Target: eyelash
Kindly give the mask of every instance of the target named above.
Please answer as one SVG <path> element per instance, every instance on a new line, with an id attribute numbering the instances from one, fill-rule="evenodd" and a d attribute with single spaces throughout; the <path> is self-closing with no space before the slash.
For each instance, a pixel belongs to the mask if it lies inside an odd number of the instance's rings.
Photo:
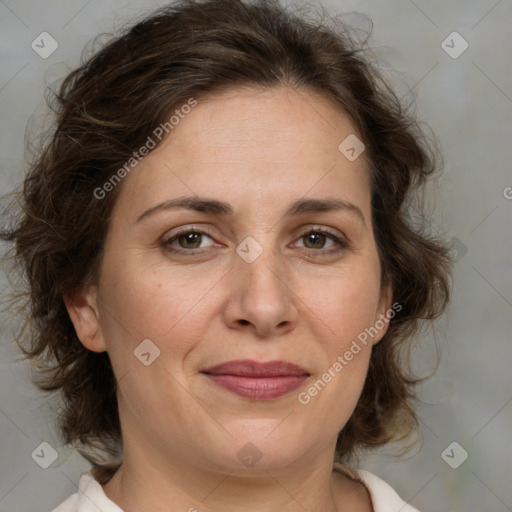
<path id="1" fill-rule="evenodd" d="M 347 249 L 351 246 L 346 240 L 342 239 L 333 233 L 324 229 L 311 228 L 299 235 L 298 240 L 299 240 L 313 233 L 317 234 L 318 233 L 326 236 L 336 243 L 337 248 L 333 249 L 306 249 L 311 252 L 316 256 L 332 255 Z M 205 252 L 205 249 L 177 249 L 169 246 L 170 244 L 181 236 L 191 233 L 206 235 L 213 239 L 213 234 L 205 230 L 189 226 L 177 232 L 170 238 L 163 240 L 162 245 L 165 251 L 180 255 L 192 255 Z"/>

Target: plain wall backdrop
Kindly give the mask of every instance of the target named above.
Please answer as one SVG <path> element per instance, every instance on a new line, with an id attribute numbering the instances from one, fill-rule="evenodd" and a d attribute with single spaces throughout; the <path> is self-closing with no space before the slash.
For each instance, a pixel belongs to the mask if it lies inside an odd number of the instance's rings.
<path id="1" fill-rule="evenodd" d="M 417 116 L 435 132 L 444 155 L 444 174 L 434 189 L 432 229 L 452 242 L 456 261 L 451 305 L 434 332 L 425 336 L 416 355 L 418 368 L 432 369 L 435 358 L 434 339 L 441 349 L 441 362 L 436 374 L 419 388 L 424 402 L 420 410 L 422 444 L 404 458 L 395 458 L 390 448 L 362 457 L 359 465 L 386 479 L 404 499 L 423 512 L 460 511 L 499 512 L 512 511 L 512 373 L 509 369 L 512 361 L 512 231 L 511 227 L 512 207 L 512 2 L 508 0 L 388 0 L 326 0 L 321 2 L 330 13 L 345 13 L 344 19 L 353 25 L 367 30 L 370 18 L 374 24 L 371 46 L 399 95 L 407 99 L 415 95 Z M 1 168 L 0 193 L 7 193 L 23 179 L 25 127 L 35 112 L 45 112 L 44 88 L 79 65 L 82 48 L 96 35 L 120 27 L 124 21 L 158 6 L 163 2 L 111 0 L 30 1 L 26 0 L 0 0 L 0 80 Z M 0 356 L 0 511 L 47 512 L 75 491 L 80 473 L 89 469 L 87 462 L 59 441 L 53 422 L 59 407 L 58 398 L 41 395 L 30 382 L 30 364 L 15 360 L 19 354 L 12 338 L 14 320 L 8 312 L 2 316 Z M 58 457 L 47 470 L 39 467 L 32 455 L 42 442 L 50 443 Z M 2 289 L 7 284 L 2 274 Z"/>

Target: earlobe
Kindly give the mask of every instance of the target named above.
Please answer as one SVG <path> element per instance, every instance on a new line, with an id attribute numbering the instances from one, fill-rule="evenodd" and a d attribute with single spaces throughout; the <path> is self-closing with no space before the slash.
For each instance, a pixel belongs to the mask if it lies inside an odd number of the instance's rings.
<path id="1" fill-rule="evenodd" d="M 104 352 L 106 348 L 101 328 L 100 316 L 97 301 L 97 292 L 95 286 L 89 286 L 72 294 L 63 294 L 63 298 L 65 305 L 78 337 L 83 345 L 88 349 L 95 352 Z"/>
<path id="2" fill-rule="evenodd" d="M 377 344 L 384 336 L 388 329 L 390 320 L 394 316 L 395 312 L 391 305 L 392 299 L 392 290 L 391 285 L 386 285 L 382 290 L 376 317 L 375 320 L 375 328 L 378 332 L 373 339 L 373 345 Z"/>

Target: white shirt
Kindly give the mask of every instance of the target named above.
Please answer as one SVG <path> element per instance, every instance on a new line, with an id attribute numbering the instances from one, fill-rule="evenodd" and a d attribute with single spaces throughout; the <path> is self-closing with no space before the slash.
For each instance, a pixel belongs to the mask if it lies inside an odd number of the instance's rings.
<path id="1" fill-rule="evenodd" d="M 82 474 L 79 481 L 79 491 L 72 495 L 51 512 L 124 512 L 121 508 L 109 499 L 104 492 L 100 484 L 88 472 Z M 354 469 L 355 473 L 367 488 L 371 497 L 374 512 L 419 512 L 418 510 L 404 502 L 392 488 L 384 481 L 375 475 L 367 471 Z"/>

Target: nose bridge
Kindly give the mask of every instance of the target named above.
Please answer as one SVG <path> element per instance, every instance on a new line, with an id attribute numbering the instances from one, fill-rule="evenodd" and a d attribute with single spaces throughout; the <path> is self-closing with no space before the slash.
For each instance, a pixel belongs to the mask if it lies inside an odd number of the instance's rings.
<path id="1" fill-rule="evenodd" d="M 234 273 L 234 292 L 231 297 L 231 313 L 237 317 L 232 317 L 231 321 L 253 324 L 257 331 L 268 334 L 273 330 L 284 323 L 295 321 L 293 301 L 287 282 L 287 274 L 283 257 L 276 248 L 274 237 L 268 232 L 253 237 L 249 236 L 241 242 L 237 248 L 237 259 L 233 269 Z"/>
<path id="2" fill-rule="evenodd" d="M 237 248 L 237 253 L 242 261 L 238 261 L 237 268 L 237 272 L 241 273 L 248 288 L 245 292 L 258 291 L 265 291 L 268 300 L 284 299 L 285 293 L 283 280 L 285 271 L 279 252 L 275 247 L 275 243 L 272 234 L 266 233 L 258 236 L 260 242 L 251 236 L 247 237 Z"/>

